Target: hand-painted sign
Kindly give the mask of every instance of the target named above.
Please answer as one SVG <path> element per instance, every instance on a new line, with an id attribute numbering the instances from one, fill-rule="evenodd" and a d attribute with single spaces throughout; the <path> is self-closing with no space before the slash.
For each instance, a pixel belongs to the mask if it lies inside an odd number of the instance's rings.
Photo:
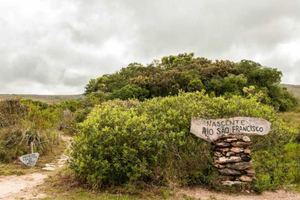
<path id="1" fill-rule="evenodd" d="M 34 154 L 29 154 L 22 156 L 19 158 L 21 162 L 23 162 L 25 165 L 33 167 L 31 166 L 35 166 L 36 163 L 39 156 L 39 153 L 32 153 Z"/>
<path id="2" fill-rule="evenodd" d="M 235 118 L 223 119 L 208 119 L 210 120 L 199 118 L 193 118 L 191 122 L 191 127 L 190 132 L 199 137 L 208 141 L 214 141 L 218 139 L 221 135 L 226 134 L 236 135 L 240 134 L 255 135 L 265 135 L 269 133 L 271 129 L 270 130 L 271 123 L 266 120 L 261 118 L 241 117 L 233 117 Z"/>

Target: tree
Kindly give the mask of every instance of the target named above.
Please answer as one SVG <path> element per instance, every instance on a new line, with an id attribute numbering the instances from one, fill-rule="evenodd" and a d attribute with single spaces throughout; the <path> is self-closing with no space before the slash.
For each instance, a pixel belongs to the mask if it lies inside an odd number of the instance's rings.
<path id="1" fill-rule="evenodd" d="M 187 87 L 189 92 L 202 91 L 200 90 L 204 89 L 204 87 L 202 81 L 200 79 L 196 78 L 197 79 L 192 80 L 188 85 Z"/>
<path id="2" fill-rule="evenodd" d="M 113 92 L 111 96 L 114 100 L 114 98 L 118 98 L 122 100 L 135 99 L 139 99 L 137 100 L 143 101 L 148 97 L 149 93 L 149 91 L 136 85 L 126 85 L 120 89 Z"/>
<path id="3" fill-rule="evenodd" d="M 180 65 L 183 66 L 189 65 L 191 62 L 194 56 L 194 53 L 188 53 L 190 54 L 185 53 L 184 54 L 180 54 L 177 56 L 172 56 L 174 55 L 163 57 L 162 60 L 162 64 L 163 68 L 167 69 L 171 69 Z"/>
<path id="4" fill-rule="evenodd" d="M 112 97 L 125 98 L 142 98 L 162 97 L 170 95 L 177 95 L 180 90 L 187 92 L 192 92 L 204 89 L 209 93 L 214 92 L 216 96 L 225 95 L 229 97 L 235 94 L 243 94 L 243 87 L 255 86 L 257 92 L 260 91 L 267 95 L 265 103 L 273 105 L 283 111 L 293 106 L 297 105 L 297 100 L 288 91 L 284 91 L 279 85 L 282 76 L 282 72 L 272 68 L 265 67 L 258 63 L 250 60 L 242 60 L 236 63 L 228 60 L 217 60 L 214 62 L 202 57 L 198 58 L 194 58 L 194 53 L 184 53 L 176 56 L 174 55 L 163 57 L 160 61 L 156 60 L 148 65 L 144 66 L 138 63 L 132 63 L 118 72 L 108 75 L 104 75 L 96 79 L 91 79 L 85 88 L 85 95 L 98 91 L 101 91 L 109 95 L 113 93 Z M 139 97 L 141 91 L 145 92 Z M 120 94 L 124 92 L 127 94 Z"/>
<path id="5" fill-rule="evenodd" d="M 97 91 L 96 84 L 96 80 L 95 79 L 91 79 L 87 85 L 85 87 L 84 95 L 86 95 L 92 92 L 93 92 Z"/>

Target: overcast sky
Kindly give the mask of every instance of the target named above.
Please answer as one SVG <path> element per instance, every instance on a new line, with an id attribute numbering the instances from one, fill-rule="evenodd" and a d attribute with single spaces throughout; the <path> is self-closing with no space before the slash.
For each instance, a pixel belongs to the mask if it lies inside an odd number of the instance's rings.
<path id="1" fill-rule="evenodd" d="M 84 87 L 91 78 L 99 77 L 104 74 L 113 73 L 132 62 L 149 63 L 154 59 L 186 52 L 194 52 L 196 57 L 206 57 L 212 60 L 219 59 L 227 59 L 237 62 L 243 59 L 249 59 L 260 63 L 265 66 L 276 68 L 284 73 L 282 82 L 300 85 L 300 1 L 266 0 L 247 1 L 233 0 L 114 0 L 0 0 L 0 93 L 37 94 L 74 94 L 83 93 Z"/>

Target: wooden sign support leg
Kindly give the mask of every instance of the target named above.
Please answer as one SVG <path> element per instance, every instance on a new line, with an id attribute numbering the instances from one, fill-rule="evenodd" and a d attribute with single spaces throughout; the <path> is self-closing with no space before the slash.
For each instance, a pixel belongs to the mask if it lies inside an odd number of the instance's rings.
<path id="1" fill-rule="evenodd" d="M 30 144 L 31 154 L 35 153 L 34 152 L 33 148 L 34 142 L 31 142 Z"/>
<path id="2" fill-rule="evenodd" d="M 61 133 L 57 132 L 57 145 L 60 145 L 60 134 Z"/>
<path id="3" fill-rule="evenodd" d="M 53 152 L 54 140 L 53 136 L 51 139 L 51 152 Z"/>
<path id="4" fill-rule="evenodd" d="M 252 157 L 250 154 L 252 152 L 248 148 L 251 144 L 249 136 L 237 135 L 223 135 L 221 138 L 213 142 L 212 143 L 213 147 L 214 161 L 214 165 L 217 169 L 220 175 L 219 179 L 223 185 L 227 185 L 229 186 L 233 185 L 250 184 L 255 178 L 255 173 L 253 169 L 252 170 L 253 165 L 251 161 Z"/>

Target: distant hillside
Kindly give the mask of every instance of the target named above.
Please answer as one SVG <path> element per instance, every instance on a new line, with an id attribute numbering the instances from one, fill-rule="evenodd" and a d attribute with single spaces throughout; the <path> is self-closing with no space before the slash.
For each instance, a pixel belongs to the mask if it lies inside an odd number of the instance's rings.
<path id="1" fill-rule="evenodd" d="M 0 94 L 0 100 L 10 99 L 13 98 L 20 97 L 23 99 L 30 99 L 43 102 L 50 103 L 59 103 L 66 100 L 76 100 L 83 96 L 84 95 L 45 95 L 23 94 Z"/>
<path id="2" fill-rule="evenodd" d="M 286 87 L 289 92 L 293 94 L 294 94 L 295 97 L 299 99 L 300 99 L 300 85 L 283 84 L 281 84 L 282 87 Z"/>
<path id="3" fill-rule="evenodd" d="M 30 99 L 39 101 L 43 102 L 52 103 L 59 103 L 66 100 L 76 100 L 84 96 L 82 95 L 46 95 L 22 94 L 0 94 L 0 100 L 9 99 L 13 98 L 20 97 L 23 99 Z M 282 84 L 281 85 L 282 87 L 286 87 L 288 91 L 295 95 L 296 98 L 300 99 L 300 85 Z"/>

